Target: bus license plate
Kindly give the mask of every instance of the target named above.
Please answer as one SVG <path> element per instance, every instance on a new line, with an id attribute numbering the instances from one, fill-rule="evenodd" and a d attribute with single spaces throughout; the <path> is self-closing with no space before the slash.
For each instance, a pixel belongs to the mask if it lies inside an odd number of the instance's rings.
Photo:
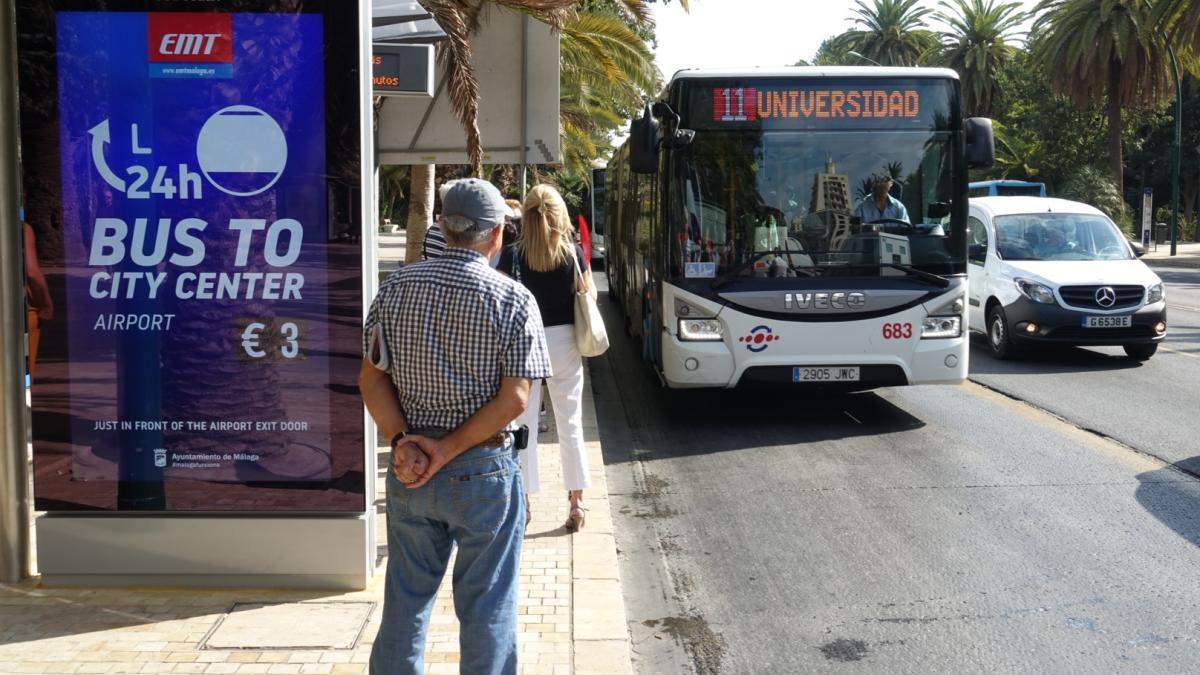
<path id="1" fill-rule="evenodd" d="M 1083 318 L 1082 325 L 1086 328 L 1125 328 L 1131 326 L 1131 316 L 1088 316 Z"/>
<path id="2" fill-rule="evenodd" d="M 860 378 L 860 367 L 793 367 L 793 382 L 858 382 Z"/>

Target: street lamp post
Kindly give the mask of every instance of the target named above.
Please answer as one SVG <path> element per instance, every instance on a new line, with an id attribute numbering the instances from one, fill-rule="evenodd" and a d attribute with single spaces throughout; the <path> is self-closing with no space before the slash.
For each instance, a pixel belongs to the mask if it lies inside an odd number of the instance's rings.
<path id="1" fill-rule="evenodd" d="M 856 51 L 852 50 L 847 50 L 847 55 L 856 57 L 864 61 L 866 61 L 876 66 L 883 67 L 883 65 L 876 61 Z"/>
<path id="2" fill-rule="evenodd" d="M 1181 156 L 1182 116 L 1183 109 L 1181 81 L 1177 57 L 1173 47 L 1168 46 L 1168 50 L 1176 92 L 1175 120 L 1171 162 L 1172 182 L 1172 199 L 1170 217 L 1170 233 L 1171 239 L 1170 256 L 1175 256 L 1177 252 L 1177 240 L 1178 218 L 1180 186 Z"/>

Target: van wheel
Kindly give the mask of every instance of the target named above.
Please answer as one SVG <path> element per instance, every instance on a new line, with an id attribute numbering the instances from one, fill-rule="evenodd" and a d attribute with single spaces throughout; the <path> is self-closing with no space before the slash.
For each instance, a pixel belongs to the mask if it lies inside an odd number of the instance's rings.
<path id="1" fill-rule="evenodd" d="M 1010 334 L 1010 327 L 1002 308 L 998 304 L 989 311 L 987 319 L 987 341 L 991 354 L 996 358 L 1002 360 L 1018 358 L 1021 354 L 1021 350 L 1018 346 L 1013 344 Z"/>
<path id="2" fill-rule="evenodd" d="M 1128 357 L 1136 361 L 1145 361 L 1152 357 L 1157 352 L 1158 344 L 1154 343 L 1150 344 L 1145 344 L 1125 345 L 1123 348 Z"/>

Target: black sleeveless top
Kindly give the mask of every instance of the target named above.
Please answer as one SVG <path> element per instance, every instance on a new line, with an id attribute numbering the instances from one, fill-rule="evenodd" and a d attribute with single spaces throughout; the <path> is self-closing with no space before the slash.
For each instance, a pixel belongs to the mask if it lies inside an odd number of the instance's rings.
<path id="1" fill-rule="evenodd" d="M 515 245 L 504 248 L 501 254 L 497 270 L 518 280 L 531 292 L 537 303 L 545 327 L 574 324 L 575 262 L 568 258 L 556 269 L 546 272 L 541 272 L 530 269 L 523 257 L 518 254 Z M 574 250 L 581 267 L 585 264 L 581 246 L 575 245 Z"/>

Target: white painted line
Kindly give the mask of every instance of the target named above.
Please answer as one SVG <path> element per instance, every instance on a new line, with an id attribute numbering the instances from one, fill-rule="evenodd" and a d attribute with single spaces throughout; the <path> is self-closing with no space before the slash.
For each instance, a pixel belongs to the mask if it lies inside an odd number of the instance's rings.
<path id="1" fill-rule="evenodd" d="M 1180 305 L 1167 304 L 1168 309 L 1180 310 L 1189 312 L 1200 313 L 1200 308 L 1198 308 Z"/>
<path id="2" fill-rule="evenodd" d="M 1200 359 L 1200 355 L 1173 349 L 1165 346 L 1160 343 L 1160 348 L 1161 350 L 1181 355 L 1187 357 L 1191 358 Z"/>

